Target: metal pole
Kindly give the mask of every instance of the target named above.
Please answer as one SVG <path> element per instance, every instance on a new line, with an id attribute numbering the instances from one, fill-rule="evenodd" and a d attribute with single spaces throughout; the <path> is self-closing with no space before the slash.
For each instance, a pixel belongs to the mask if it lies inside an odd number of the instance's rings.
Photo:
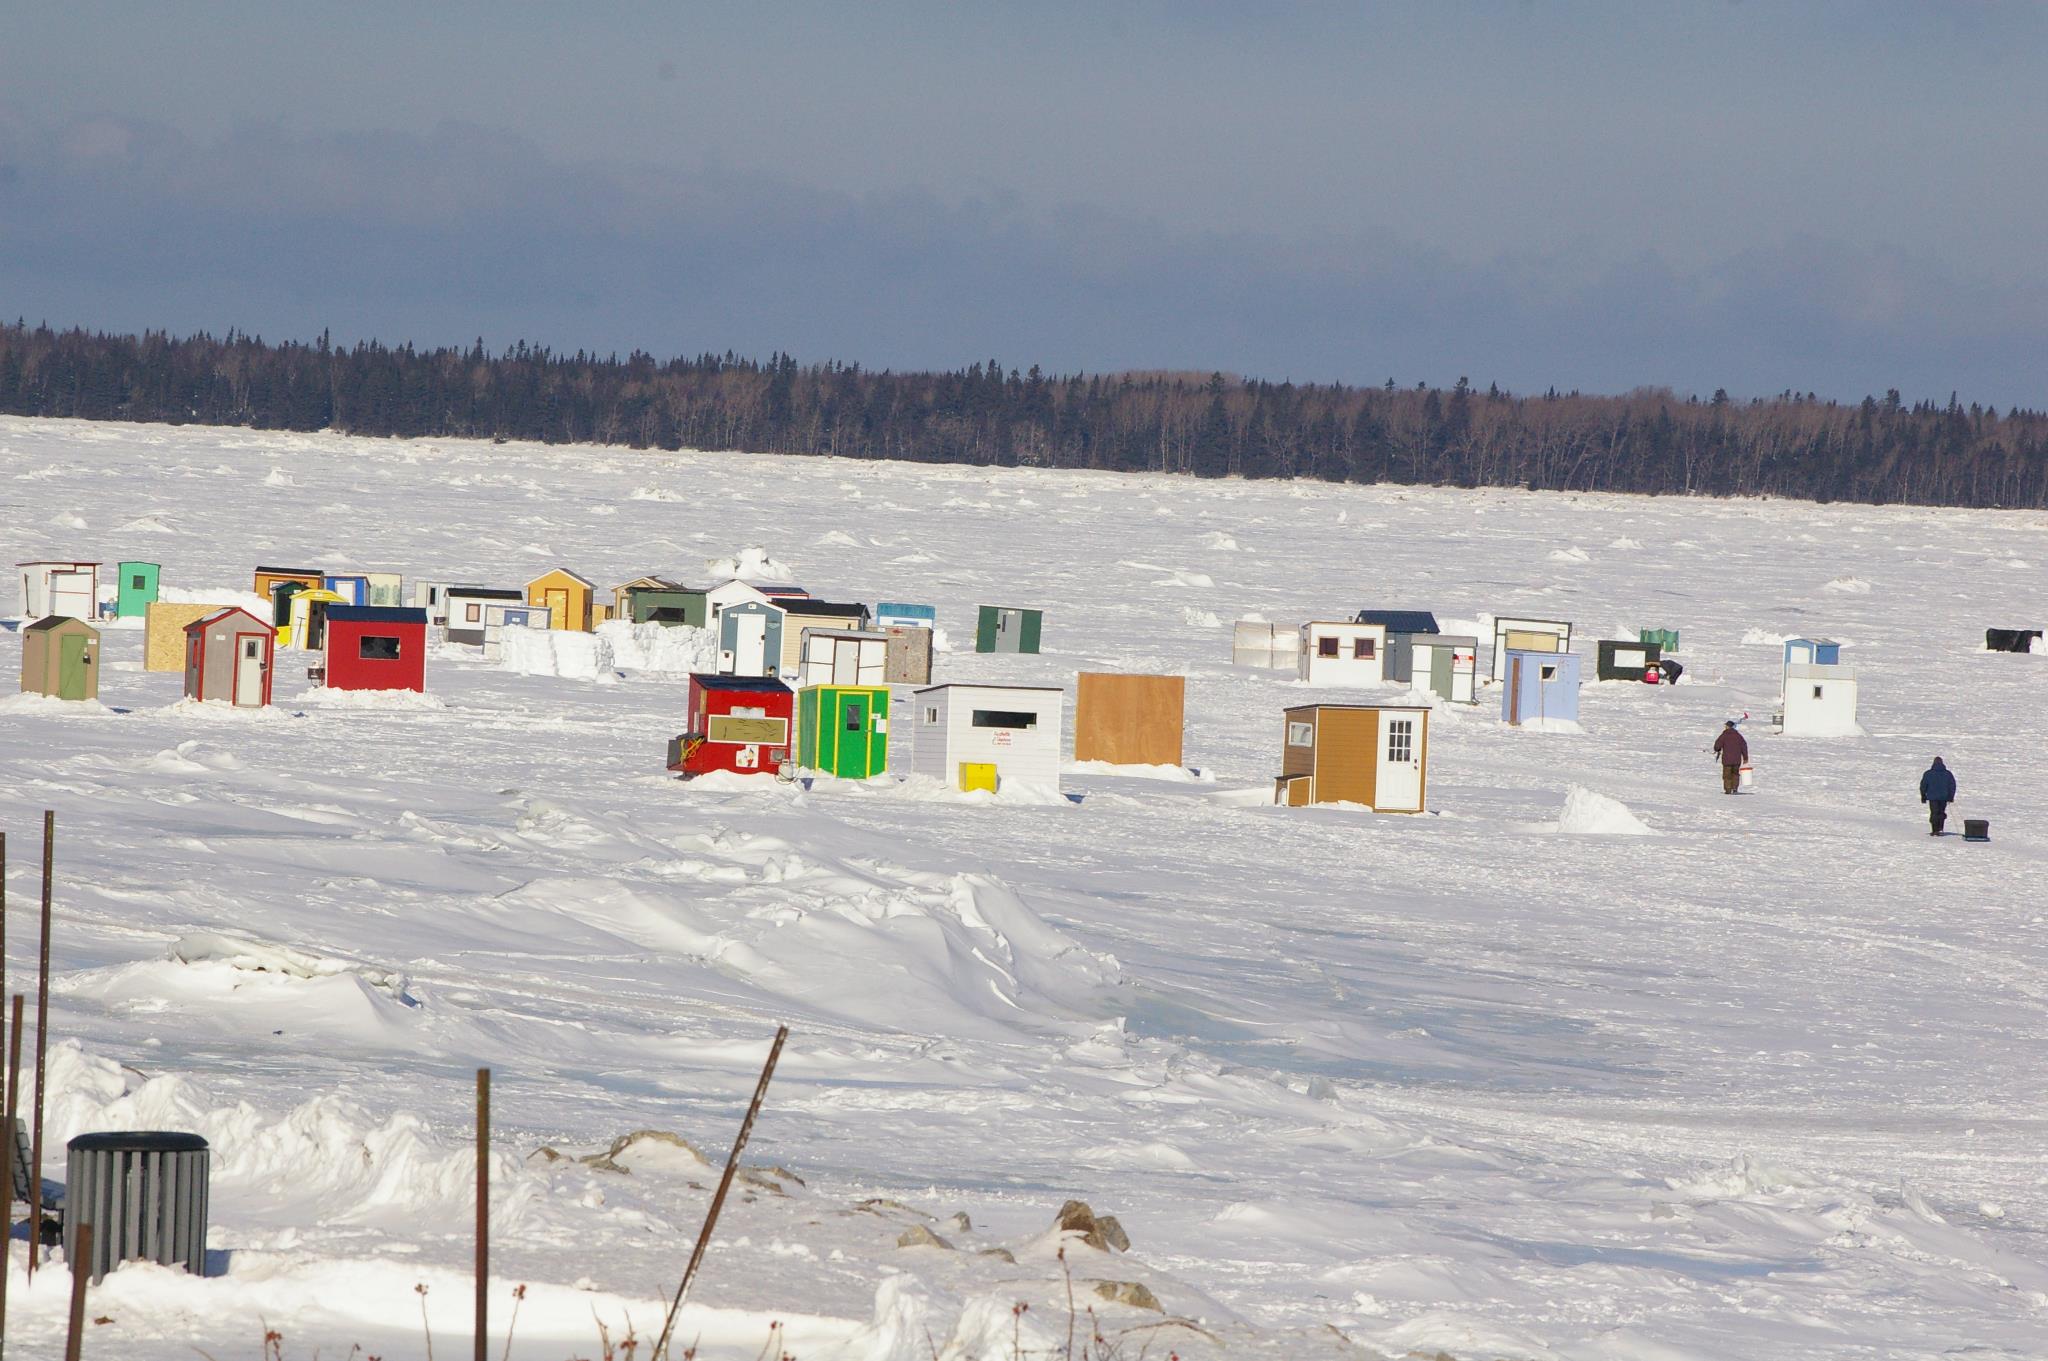
<path id="1" fill-rule="evenodd" d="M 672 1331 L 706 1253 L 711 1236 L 739 1164 L 739 1159 L 751 1133 L 788 1033 L 787 1025 L 778 1028 L 744 1120 L 728 1159 L 675 1296 L 666 1317 L 658 1342 L 650 1354 L 651 1361 L 664 1361 Z"/>
<path id="2" fill-rule="evenodd" d="M 478 1068 L 476 1075 L 476 1199 L 474 1361 L 487 1361 L 489 1251 L 490 1069 Z"/>
<path id="3" fill-rule="evenodd" d="M 44 1114 L 46 1103 L 45 1079 L 48 1023 L 48 996 L 52 902 L 54 828 L 54 812 L 46 809 L 44 823 L 43 868 L 35 1062 L 35 1102 L 32 1114 L 32 1147 L 30 1177 L 30 1225 L 28 1271 L 31 1279 L 39 1263 L 42 1216 L 42 1174 L 44 1159 Z"/>
<path id="4" fill-rule="evenodd" d="M 4 1357 L 6 1329 L 8 1282 L 11 1275 L 11 1248 L 15 1191 L 14 1167 L 18 1157 L 19 1142 L 16 1135 L 24 998 L 19 993 L 13 996 L 11 1020 L 7 1029 L 8 1060 L 0 1090 L 4 1090 L 4 1150 L 4 1159 L 0 1159 L 6 1170 L 4 1179 L 5 1214 L 0 1223 L 0 1357 Z"/>
<path id="5" fill-rule="evenodd" d="M 93 1226 L 87 1222 L 76 1226 L 74 1250 L 77 1258 L 69 1264 L 72 1275 L 68 1328 L 64 1361 L 80 1361 L 84 1321 L 86 1288 L 91 1275 Z"/>

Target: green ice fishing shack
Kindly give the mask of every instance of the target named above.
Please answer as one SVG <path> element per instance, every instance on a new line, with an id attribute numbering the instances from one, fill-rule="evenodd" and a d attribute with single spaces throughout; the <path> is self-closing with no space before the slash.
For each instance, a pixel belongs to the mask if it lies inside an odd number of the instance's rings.
<path id="1" fill-rule="evenodd" d="M 144 616 L 148 605 L 159 601 L 160 564 L 129 561 L 119 563 L 117 567 L 118 588 L 116 615 L 125 618 L 140 618 Z"/>
<path id="2" fill-rule="evenodd" d="M 975 650 L 979 653 L 1008 653 L 1037 654 L 1040 650 L 1042 610 L 984 605 L 979 607 Z"/>
<path id="3" fill-rule="evenodd" d="M 864 779 L 887 771 L 889 687 L 821 684 L 804 687 L 798 691 L 798 718 L 797 767 L 851 779 Z"/>

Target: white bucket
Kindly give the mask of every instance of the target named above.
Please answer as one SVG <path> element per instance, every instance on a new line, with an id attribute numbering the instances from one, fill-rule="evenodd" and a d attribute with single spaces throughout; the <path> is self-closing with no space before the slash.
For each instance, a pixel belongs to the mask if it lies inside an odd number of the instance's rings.
<path id="1" fill-rule="evenodd" d="M 1754 786 L 1754 772 L 1752 766 L 1745 764 L 1740 767 L 1737 787 L 1739 791 L 1751 790 Z"/>

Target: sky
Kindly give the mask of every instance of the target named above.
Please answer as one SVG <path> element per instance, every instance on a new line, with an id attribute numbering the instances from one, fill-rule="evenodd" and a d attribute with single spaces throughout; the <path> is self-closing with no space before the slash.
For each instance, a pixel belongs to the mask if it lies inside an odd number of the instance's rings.
<path id="1" fill-rule="evenodd" d="M 1433 0 L 1393 4 L 1082 3 L 480 3 L 307 5 L 14 0 L 0 27 L 0 314 L 56 325 L 486 345 L 837 358 L 875 368 L 953 368 L 984 359 L 1060 372 L 1179 368 L 1318 382 L 1495 382 L 1514 390 L 1874 393 L 2048 407 L 2048 5 L 2023 1 Z"/>

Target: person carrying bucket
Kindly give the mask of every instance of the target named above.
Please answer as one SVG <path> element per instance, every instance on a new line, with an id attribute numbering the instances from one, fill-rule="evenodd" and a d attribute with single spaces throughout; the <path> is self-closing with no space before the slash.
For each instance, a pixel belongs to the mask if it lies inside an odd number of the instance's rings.
<path id="1" fill-rule="evenodd" d="M 1739 791 L 1742 770 L 1748 761 L 1749 753 L 1746 740 L 1738 729 L 1736 720 L 1729 719 L 1712 744 L 1711 751 L 1718 756 L 1721 765 L 1723 794 L 1733 795 Z"/>

